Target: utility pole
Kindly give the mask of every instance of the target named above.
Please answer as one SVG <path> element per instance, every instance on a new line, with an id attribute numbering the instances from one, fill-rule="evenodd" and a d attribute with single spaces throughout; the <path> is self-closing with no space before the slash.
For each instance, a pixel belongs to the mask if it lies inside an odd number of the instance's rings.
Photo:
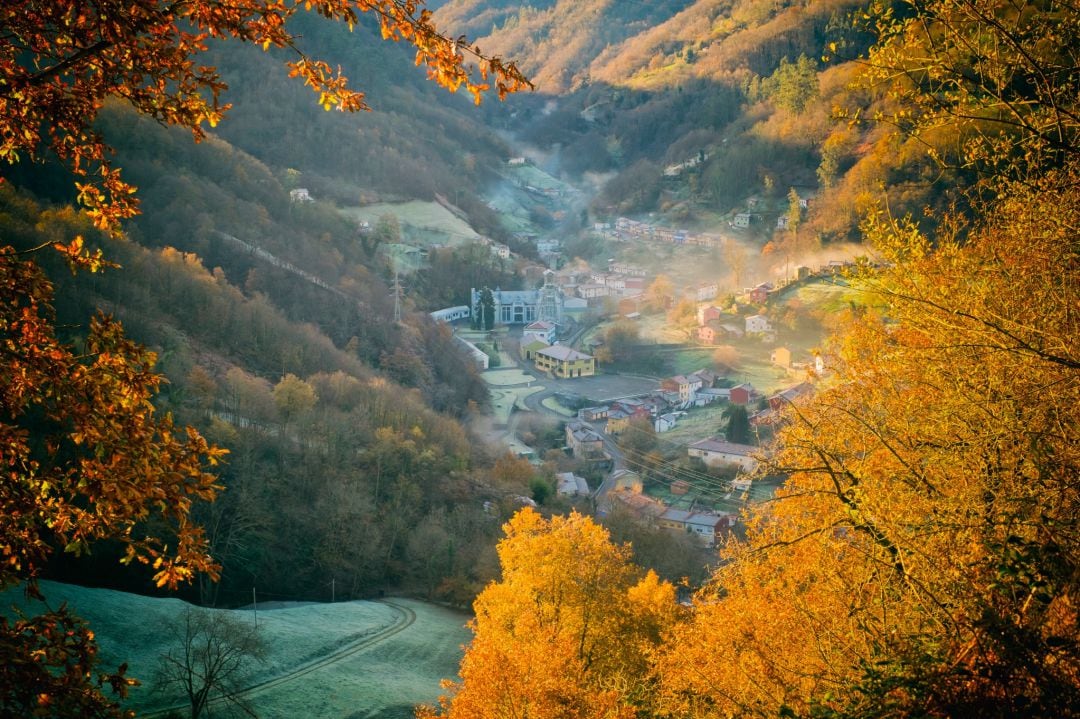
<path id="1" fill-rule="evenodd" d="M 402 320 L 402 312 L 401 303 L 403 295 L 403 286 L 400 284 L 398 271 L 395 267 L 394 280 L 392 287 L 394 300 L 394 322 L 400 324 Z"/>
<path id="2" fill-rule="evenodd" d="M 254 585 L 252 589 L 253 602 L 254 620 L 255 628 L 258 629 L 257 613 L 257 609 L 256 590 Z"/>
<path id="3" fill-rule="evenodd" d="M 331 584 L 332 594 L 332 603 L 336 602 L 336 588 L 335 584 L 336 582 L 336 578 L 332 578 Z"/>

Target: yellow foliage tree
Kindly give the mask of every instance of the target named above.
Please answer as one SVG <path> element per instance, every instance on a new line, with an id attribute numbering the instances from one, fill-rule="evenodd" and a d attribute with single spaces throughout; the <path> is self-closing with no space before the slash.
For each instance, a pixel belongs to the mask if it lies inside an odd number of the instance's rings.
<path id="1" fill-rule="evenodd" d="M 865 283 L 885 303 L 884 316 L 868 310 L 853 318 L 834 357 L 835 379 L 810 402 L 790 408 L 772 470 L 791 474 L 779 500 L 750 514 L 748 543 L 727 550 L 727 563 L 700 597 L 693 622 L 679 629 L 661 661 L 664 706 L 672 716 L 788 715 L 849 716 L 1072 716 L 1080 686 L 1078 587 L 1080 559 L 1080 370 L 1076 228 L 1080 222 L 1080 169 L 1049 173 L 1036 188 L 1012 184 L 987 217 L 961 234 L 947 226 L 931 241 L 910 224 L 879 217 L 868 223 L 868 234 L 895 265 Z"/>
<path id="2" fill-rule="evenodd" d="M 504 526 L 506 536 L 498 546 L 503 578 L 489 585 L 475 601 L 474 639 L 467 649 L 461 668 L 461 682 L 451 686 L 453 693 L 440 701 L 442 717 L 632 717 L 651 700 L 649 656 L 677 615 L 674 588 L 651 572 L 645 574 L 630 562 L 628 547 L 611 544 L 607 531 L 578 513 L 546 520 L 533 510 L 523 509 Z M 422 717 L 438 716 L 435 709 L 425 708 L 418 715 Z"/>

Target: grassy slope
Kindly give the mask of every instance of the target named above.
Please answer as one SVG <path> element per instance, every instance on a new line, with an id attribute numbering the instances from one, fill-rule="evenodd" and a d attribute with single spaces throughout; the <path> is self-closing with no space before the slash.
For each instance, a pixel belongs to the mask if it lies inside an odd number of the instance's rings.
<path id="1" fill-rule="evenodd" d="M 251 702 L 262 719 L 281 717 L 371 717 L 410 718 L 414 704 L 433 702 L 440 693 L 439 680 L 456 675 L 462 645 L 469 640 L 465 615 L 423 602 L 393 600 L 416 613 L 416 621 L 407 629 L 333 664 L 256 695 Z M 88 621 L 98 638 L 102 668 L 112 668 L 127 660 L 131 675 L 144 683 L 133 690 L 128 707 L 140 711 L 180 704 L 182 699 L 153 693 L 151 685 L 157 658 L 168 644 L 161 627 L 190 605 L 178 599 L 150 598 L 116 591 L 86 588 L 46 581 L 41 586 L 52 607 L 65 602 Z M 377 632 L 398 622 L 399 612 L 384 603 L 358 601 L 333 604 L 312 604 L 258 612 L 258 621 L 270 649 L 266 663 L 253 671 L 254 681 L 281 675 L 328 654 L 343 643 Z M 29 613 L 41 608 L 26 605 L 18 589 L 2 594 L 0 606 L 20 605 Z M 246 619 L 253 616 L 249 610 L 231 610 Z"/>

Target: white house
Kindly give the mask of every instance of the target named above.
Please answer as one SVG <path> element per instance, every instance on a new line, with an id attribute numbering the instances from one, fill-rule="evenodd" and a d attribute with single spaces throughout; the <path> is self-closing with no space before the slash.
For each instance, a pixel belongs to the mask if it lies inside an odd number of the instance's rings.
<path id="1" fill-rule="evenodd" d="M 526 326 L 523 330 L 521 343 L 524 345 L 535 340 L 540 340 L 549 345 L 554 343 L 556 335 L 556 325 L 550 322 L 544 321 L 536 321 Z"/>
<path id="2" fill-rule="evenodd" d="M 578 295 L 584 299 L 592 299 L 600 297 L 604 297 L 608 295 L 608 288 L 604 285 L 593 283 L 578 284 L 577 291 Z"/>
<path id="3" fill-rule="evenodd" d="M 290 190 L 290 200 L 293 202 L 305 203 L 314 202 L 314 198 L 312 198 L 307 188 L 298 188 Z"/>
<path id="4" fill-rule="evenodd" d="M 755 335 L 766 334 L 772 331 L 767 317 L 763 315 L 752 315 L 745 318 L 745 333 L 748 335 Z"/>
<path id="5" fill-rule="evenodd" d="M 695 294 L 697 301 L 704 302 L 713 299 L 718 293 L 718 287 L 717 283 L 713 282 L 711 283 L 701 283 L 696 289 L 696 294 Z"/>
<path id="6" fill-rule="evenodd" d="M 660 433 L 668 431 L 674 428 L 676 424 L 678 415 L 677 413 L 668 413 L 657 416 L 654 421 L 654 428 L 657 433 Z"/>
<path id="7" fill-rule="evenodd" d="M 753 471 L 759 463 L 752 455 L 759 449 L 753 446 L 728 442 L 715 437 L 692 443 L 688 448 L 688 456 L 693 457 L 698 457 L 708 466 L 736 465 L 745 471 Z"/>
<path id="8" fill-rule="evenodd" d="M 750 213 L 741 212 L 735 214 L 732 223 L 733 227 L 740 228 L 749 228 L 751 217 Z"/>

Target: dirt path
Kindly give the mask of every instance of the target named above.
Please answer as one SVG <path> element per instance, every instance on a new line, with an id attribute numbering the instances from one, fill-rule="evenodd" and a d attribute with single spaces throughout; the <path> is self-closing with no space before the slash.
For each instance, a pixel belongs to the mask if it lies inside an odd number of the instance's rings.
<path id="1" fill-rule="evenodd" d="M 389 600 L 377 600 L 382 604 L 389 606 L 397 612 L 398 616 L 393 623 L 373 633 L 362 636 L 337 648 L 330 653 L 299 665 L 284 673 L 255 683 L 237 692 L 235 696 L 241 699 L 249 699 L 261 693 L 290 682 L 346 659 L 388 639 L 410 627 L 416 620 L 416 615 L 413 610 Z M 185 713 L 190 710 L 187 703 L 142 713 L 141 716 L 149 718 L 163 717 L 173 712 Z M 209 706 L 220 706 L 223 702 L 219 699 L 209 701 Z"/>

